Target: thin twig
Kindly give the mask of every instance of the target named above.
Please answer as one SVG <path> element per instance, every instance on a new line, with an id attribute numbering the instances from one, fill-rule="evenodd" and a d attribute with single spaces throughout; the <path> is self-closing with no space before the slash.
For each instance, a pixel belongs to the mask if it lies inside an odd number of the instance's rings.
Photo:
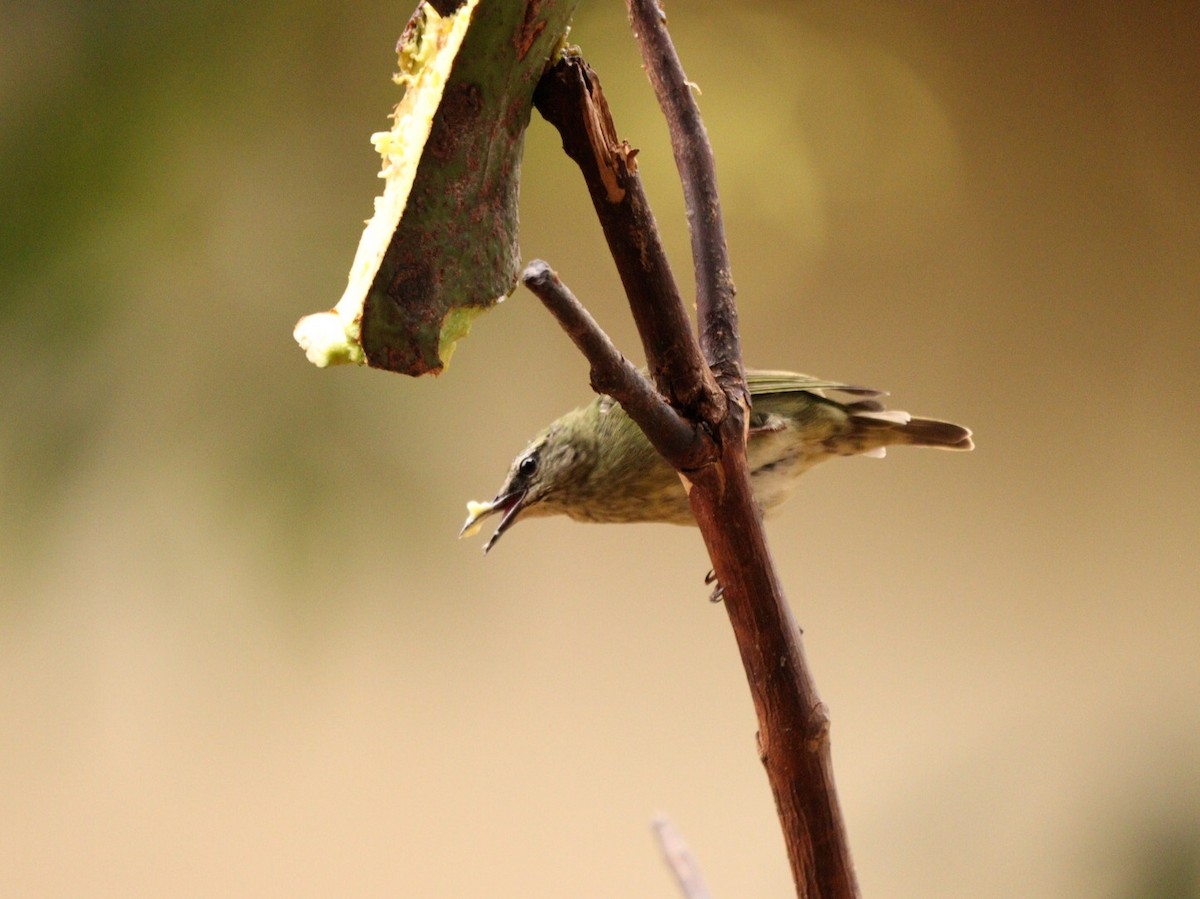
<path id="1" fill-rule="evenodd" d="M 680 416 L 663 398 L 641 372 L 623 356 L 590 314 L 544 261 L 536 260 L 527 265 L 521 280 L 546 306 L 591 364 L 591 385 L 596 392 L 611 395 L 641 428 L 662 455 L 686 467 L 697 467 L 704 463 L 705 444 L 698 438 L 697 429 Z"/>
<path id="2" fill-rule="evenodd" d="M 680 833 L 670 820 L 664 816 L 658 816 L 653 823 L 653 828 L 664 858 L 686 899 L 713 899 L 703 878 L 697 861 Z"/>
<path id="3" fill-rule="evenodd" d="M 715 158 L 689 82 L 666 28 L 666 17 L 657 0 L 628 0 L 629 16 L 643 56 L 644 65 L 667 122 L 676 164 L 681 179 L 689 225 L 695 274 L 701 349 L 722 388 L 749 403 L 742 367 L 734 285 L 727 250 L 716 178 Z"/>

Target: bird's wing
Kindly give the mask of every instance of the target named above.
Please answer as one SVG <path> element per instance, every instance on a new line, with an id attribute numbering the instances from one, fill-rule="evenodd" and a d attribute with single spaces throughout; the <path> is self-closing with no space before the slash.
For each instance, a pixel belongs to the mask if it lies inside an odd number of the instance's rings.
<path id="1" fill-rule="evenodd" d="M 752 395 L 763 395 L 782 394 L 800 391 L 809 391 L 818 392 L 824 389 L 838 391 L 858 396 L 870 397 L 883 395 L 882 391 L 812 377 L 808 375 L 783 371 L 747 370 L 746 375 L 749 388 Z"/>

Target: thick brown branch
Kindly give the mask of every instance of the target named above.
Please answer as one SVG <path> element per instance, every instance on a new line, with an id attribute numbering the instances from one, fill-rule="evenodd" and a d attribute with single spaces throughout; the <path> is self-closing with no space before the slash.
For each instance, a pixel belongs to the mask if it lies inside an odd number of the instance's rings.
<path id="1" fill-rule="evenodd" d="M 724 396 L 717 387 L 696 342 L 690 339 L 691 324 L 675 283 L 638 175 L 634 148 L 619 140 L 597 76 L 581 57 L 566 55 L 544 75 L 534 96 L 535 107 L 559 131 L 566 154 L 580 167 L 624 287 L 642 342 L 650 374 L 661 393 L 685 416 L 695 421 L 719 421 L 724 415 Z"/>
<path id="2" fill-rule="evenodd" d="M 701 439 L 696 428 L 677 413 L 664 399 L 642 373 L 623 356 L 590 314 L 544 261 L 536 260 L 527 265 L 521 280 L 546 306 L 591 364 L 590 381 L 594 391 L 612 396 L 641 428 L 661 455 L 679 467 L 698 467 L 708 461 L 705 455 L 712 445 Z"/>
<path id="3" fill-rule="evenodd" d="M 692 473 L 691 503 L 720 583 L 758 714 L 760 750 L 777 805 L 799 895 L 833 899 L 858 895 L 832 772 L 827 715 L 805 661 L 799 634 L 775 572 L 749 478 L 743 421 L 732 414 L 719 429 L 720 464 Z M 646 70 L 666 118 L 684 191 L 696 274 L 698 322 L 702 349 L 735 411 L 748 405 L 737 326 L 737 315 L 716 184 L 715 163 L 701 118 L 656 0 L 627 0 L 631 21 L 641 47 Z"/>
<path id="4" fill-rule="evenodd" d="M 695 473 L 689 497 L 718 578 L 758 715 L 759 751 L 776 803 L 799 897 L 847 899 L 858 894 L 833 776 L 826 708 L 820 700 L 806 662 L 799 633 L 776 574 L 748 478 L 743 447 L 724 444 L 720 463 Z"/>
<path id="5" fill-rule="evenodd" d="M 688 81 L 668 33 L 665 16 L 657 0 L 628 0 L 629 17 L 643 54 L 644 65 L 667 122 L 676 163 L 682 183 L 694 261 L 701 349 L 722 387 L 730 394 L 748 399 L 741 361 L 734 286 L 726 245 L 716 179 L 715 162 L 706 131 Z"/>
<path id="6" fill-rule="evenodd" d="M 798 895 L 818 899 L 847 899 L 858 895 L 832 775 L 827 716 L 806 666 L 799 635 L 773 567 L 750 482 L 745 443 L 747 406 L 736 317 L 711 153 L 658 9 L 648 0 L 629 0 L 639 36 L 647 42 L 645 56 L 652 81 L 660 82 L 685 191 L 697 270 L 699 326 L 704 352 L 693 338 L 633 165 L 633 152 L 618 139 L 594 73 L 578 58 L 565 58 L 545 76 L 534 99 L 541 113 L 559 129 L 566 152 L 581 168 L 619 270 L 659 389 L 680 415 L 697 425 L 704 465 L 684 464 L 668 455 L 684 477 L 693 509 L 722 589 L 758 716 L 760 752 L 777 805 Z M 596 340 L 588 354 L 595 382 L 616 383 L 623 377 L 615 369 L 627 364 L 614 350 L 598 353 Z M 713 374 L 703 362 L 705 355 L 717 369 L 721 391 L 714 394 Z"/>

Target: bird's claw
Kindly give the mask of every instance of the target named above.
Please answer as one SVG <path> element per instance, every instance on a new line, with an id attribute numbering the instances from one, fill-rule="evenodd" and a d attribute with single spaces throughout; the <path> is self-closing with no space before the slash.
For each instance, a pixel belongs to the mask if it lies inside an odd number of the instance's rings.
<path id="1" fill-rule="evenodd" d="M 723 598 L 724 587 L 717 581 L 715 570 L 711 570 L 704 578 L 704 584 L 718 583 L 708 600 L 713 603 L 721 602 Z"/>

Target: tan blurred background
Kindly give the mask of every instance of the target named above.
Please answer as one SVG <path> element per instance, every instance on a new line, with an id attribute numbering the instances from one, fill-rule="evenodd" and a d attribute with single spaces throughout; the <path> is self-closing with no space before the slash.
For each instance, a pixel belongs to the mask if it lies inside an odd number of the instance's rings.
<path id="1" fill-rule="evenodd" d="M 652 815 L 671 814 L 721 897 L 789 896 L 790 883 L 769 793 L 754 752 L 754 718 L 723 608 L 706 602 L 706 561 L 696 532 L 665 526 L 596 527 L 549 519 L 517 526 L 485 561 L 478 541 L 455 542 L 466 499 L 490 497 L 511 457 L 541 424 L 588 397 L 585 364 L 540 306 L 522 291 L 478 324 L 444 376 L 419 382 L 368 370 L 316 371 L 290 340 L 293 320 L 336 300 L 378 182 L 368 134 L 387 125 L 395 44 L 408 2 L 123 3 L 61 0 L 0 11 L 2 418 L 0 438 L 0 894 L 15 896 L 677 896 L 649 836 Z M 1049 5 L 675 2 L 670 20 L 716 147 L 748 360 L 886 388 L 895 406 L 972 425 L 980 448 L 970 456 L 911 451 L 820 468 L 769 530 L 832 721 L 836 772 L 864 893 L 876 897 L 1200 897 L 1200 415 L 1200 10 L 1195 3 Z M 582 186 L 547 125 L 534 116 L 523 181 L 523 255 L 548 259 L 630 354 L 638 347 Z M 682 281 L 691 281 L 679 192 L 662 125 L 618 2 L 586 2 L 572 34 L 601 73 L 623 136 L 633 142 Z"/>

